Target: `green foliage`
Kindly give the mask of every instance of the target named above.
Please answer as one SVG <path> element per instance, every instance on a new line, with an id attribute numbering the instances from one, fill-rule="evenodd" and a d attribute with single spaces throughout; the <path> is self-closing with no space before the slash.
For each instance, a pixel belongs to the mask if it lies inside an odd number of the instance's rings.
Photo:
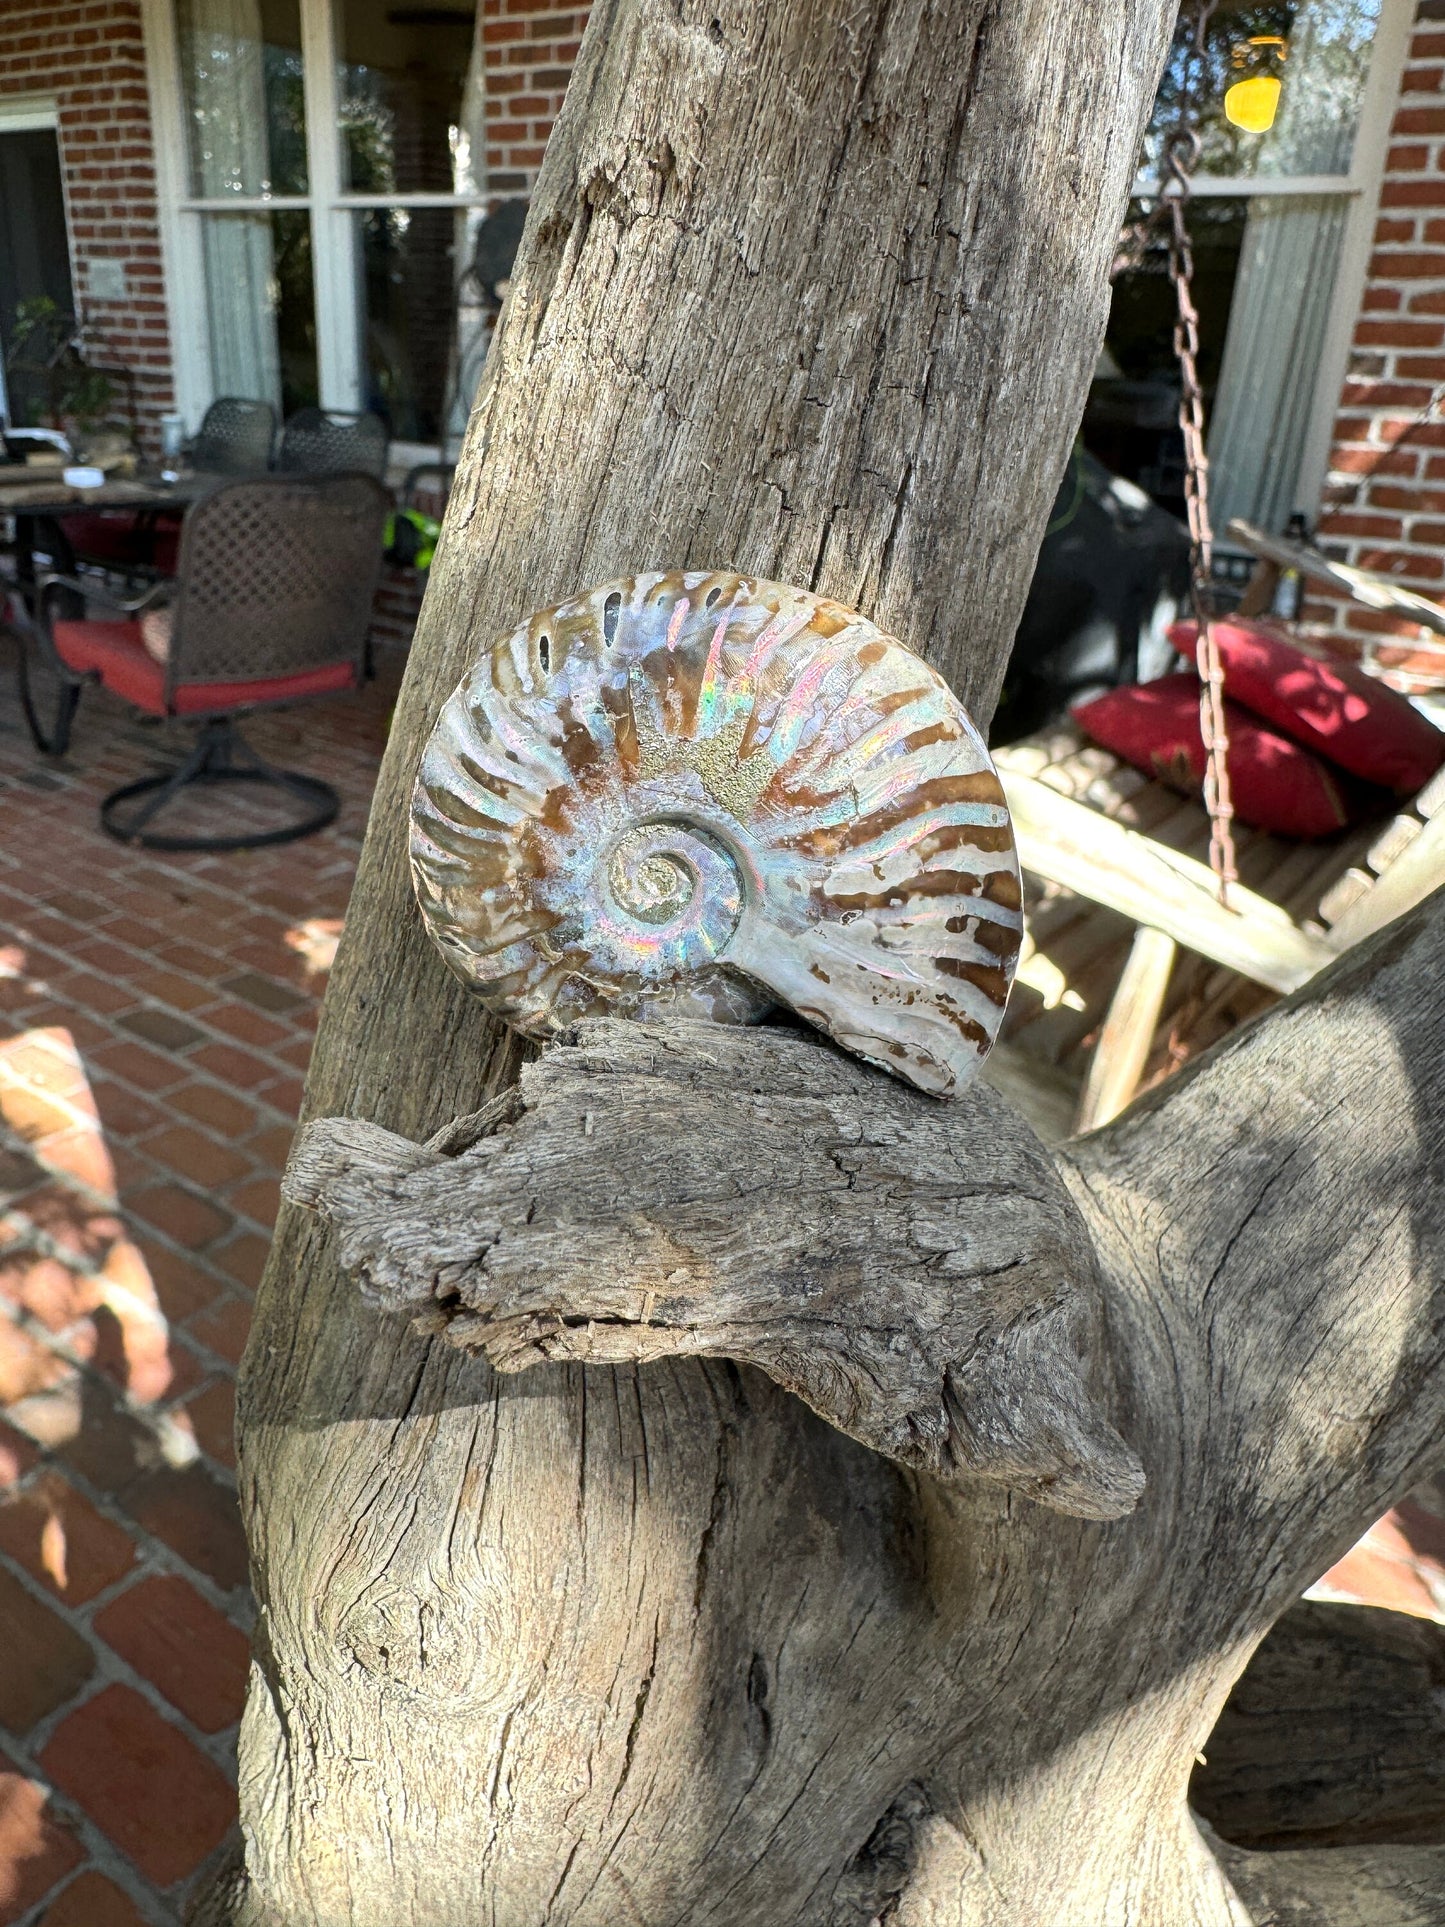
<path id="1" fill-rule="evenodd" d="M 27 298 L 17 305 L 6 357 L 6 373 L 12 387 L 39 395 L 50 426 L 59 429 L 68 424 L 91 430 L 109 418 L 117 397 L 117 388 L 106 374 L 88 365 L 79 343 L 75 317 L 66 313 L 49 295 Z"/>

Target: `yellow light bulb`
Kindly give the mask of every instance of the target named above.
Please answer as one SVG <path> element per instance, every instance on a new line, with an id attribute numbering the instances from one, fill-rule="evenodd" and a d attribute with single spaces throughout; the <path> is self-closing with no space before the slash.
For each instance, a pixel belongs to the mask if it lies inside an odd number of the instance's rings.
<path id="1" fill-rule="evenodd" d="M 1236 83 L 1227 90 L 1223 102 L 1226 119 L 1246 131 L 1257 133 L 1267 131 L 1275 121 L 1282 82 L 1274 75 L 1254 75 Z"/>

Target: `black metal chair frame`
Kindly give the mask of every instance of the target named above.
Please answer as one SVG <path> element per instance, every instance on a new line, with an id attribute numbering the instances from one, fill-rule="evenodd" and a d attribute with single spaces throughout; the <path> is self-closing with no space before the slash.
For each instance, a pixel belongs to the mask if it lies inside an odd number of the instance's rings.
<path id="1" fill-rule="evenodd" d="M 277 412 L 270 402 L 226 395 L 210 403 L 188 453 L 195 469 L 215 474 L 254 475 L 267 470 L 272 458 L 277 432 Z"/>
<path id="2" fill-rule="evenodd" d="M 258 755 L 228 717 L 205 717 L 193 751 L 171 770 L 118 787 L 101 801 L 100 818 L 103 829 L 118 841 L 160 850 L 226 852 L 289 842 L 317 832 L 336 819 L 341 800 L 334 788 L 320 779 L 274 766 Z M 293 822 L 273 830 L 215 837 L 169 835 L 146 827 L 190 784 L 213 786 L 230 782 L 263 784 L 284 789 L 299 800 L 303 811 Z"/>
<path id="3" fill-rule="evenodd" d="M 50 572 L 38 583 L 39 622 L 21 638 L 18 693 L 36 748 L 53 757 L 65 754 L 81 693 L 99 672 L 75 673 L 58 654 L 51 629 L 62 596 L 74 615 L 92 600 L 131 620 L 175 593 L 170 653 L 165 666 L 165 714 L 175 718 L 175 690 L 188 683 L 260 681 L 352 659 L 361 681 L 372 600 L 381 565 L 381 534 L 390 499 L 377 481 L 361 474 L 268 476 L 222 483 L 193 505 L 183 525 L 178 577 L 129 600 L 113 596 L 92 582 Z M 336 816 L 340 800 L 332 786 L 301 772 L 278 769 L 261 758 L 242 737 L 235 718 L 244 711 L 316 698 L 289 694 L 185 715 L 201 725 L 196 745 L 181 764 L 123 786 L 104 797 L 101 826 L 117 840 L 163 850 L 228 851 L 288 842 L 326 827 Z M 221 837 L 170 835 L 149 825 L 192 783 L 210 787 L 231 782 L 282 787 L 305 807 L 295 820 L 274 830 Z M 286 552 L 250 562 L 240 541 L 248 519 Z M 335 580 L 318 582 L 314 564 L 327 565 L 326 536 L 341 534 L 344 517 L 355 553 L 331 553 Z M 55 683 L 52 716 L 35 683 L 37 666 Z M 302 631 L 302 646 L 287 656 L 287 614 Z M 232 604 L 250 590 L 250 615 L 236 618 Z M 305 527 L 311 503 L 321 508 L 316 530 Z"/>
<path id="4" fill-rule="evenodd" d="M 201 474 L 242 478 L 267 473 L 276 444 L 277 411 L 269 401 L 224 395 L 209 403 L 197 434 L 188 445 L 186 459 Z M 170 577 L 151 556 L 139 554 L 123 562 L 103 556 L 76 555 L 64 531 L 63 518 L 44 518 L 46 544 L 61 572 L 73 573 L 77 559 L 89 567 L 96 567 L 134 587 Z M 130 511 L 133 538 L 138 546 L 153 545 L 162 519 L 175 517 L 173 508 L 154 506 Z"/>
<path id="5" fill-rule="evenodd" d="M 297 410 L 282 426 L 275 456 L 277 474 L 307 474 L 364 473 L 384 481 L 389 458 L 390 438 L 384 421 L 371 411 L 345 411 L 308 407 Z"/>

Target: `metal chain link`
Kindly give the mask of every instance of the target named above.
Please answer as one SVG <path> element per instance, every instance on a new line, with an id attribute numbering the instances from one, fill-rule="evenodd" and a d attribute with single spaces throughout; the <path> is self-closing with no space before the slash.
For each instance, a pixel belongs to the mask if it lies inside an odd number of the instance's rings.
<path id="1" fill-rule="evenodd" d="M 1207 56 L 1207 33 L 1219 0 L 1196 0 L 1189 69 L 1181 89 L 1177 120 L 1164 147 L 1165 188 L 1151 214 L 1125 231 L 1115 272 L 1141 259 L 1148 237 L 1166 215 L 1169 274 L 1177 296 L 1173 346 L 1181 376 L 1179 419 L 1185 454 L 1185 496 L 1191 543 L 1190 597 L 1197 626 L 1196 665 L 1200 681 L 1200 722 L 1206 757 L 1204 799 L 1211 823 L 1210 858 L 1221 904 L 1228 908 L 1230 888 L 1238 879 L 1232 827 L 1233 813 L 1227 764 L 1229 743 L 1224 706 L 1224 673 L 1213 625 L 1212 556 L 1213 535 L 1209 506 L 1209 466 L 1206 451 L 1204 401 L 1198 374 L 1199 318 L 1192 292 L 1194 262 L 1186 217 L 1202 146 L 1195 122 L 1197 96 Z"/>
<path id="2" fill-rule="evenodd" d="M 1209 467 L 1206 450 L 1203 395 L 1198 375 L 1199 319 L 1192 292 L 1193 258 L 1186 217 L 1202 144 L 1195 120 L 1195 99 L 1206 61 L 1208 28 L 1218 0 L 1196 0 L 1191 68 L 1181 93 L 1178 123 L 1165 144 L 1165 169 L 1172 192 L 1165 192 L 1169 213 L 1169 270 L 1176 294 L 1177 316 L 1173 343 L 1181 375 L 1180 421 L 1186 464 L 1185 494 L 1191 540 L 1191 598 L 1197 626 L 1196 665 L 1201 684 L 1200 719 L 1206 758 L 1204 801 L 1211 821 L 1210 863 L 1216 877 L 1220 904 L 1228 908 L 1231 887 L 1238 879 L 1232 827 L 1233 811 L 1228 772 L 1229 743 L 1224 706 L 1224 673 L 1213 625 L 1212 555 L 1213 535 L 1209 506 Z"/>
<path id="3" fill-rule="evenodd" d="M 1198 159 L 1199 135 L 1182 129 L 1171 135 L 1166 152 L 1166 169 L 1176 190 L 1168 196 L 1170 273 L 1176 291 L 1177 311 L 1174 345 L 1181 375 L 1180 424 L 1185 450 L 1185 495 L 1191 543 L 1191 599 L 1197 627 L 1196 664 L 1200 682 L 1200 723 L 1206 757 L 1204 800 L 1211 821 L 1210 862 L 1217 880 L 1220 903 L 1228 908 L 1230 888 L 1238 879 L 1232 828 L 1233 811 L 1228 772 L 1229 741 L 1224 706 L 1224 672 L 1213 624 L 1212 563 L 1213 536 L 1209 508 L 1209 466 L 1206 452 L 1203 395 L 1198 376 L 1199 319 L 1192 295 L 1193 257 L 1185 218 L 1192 170 Z"/>

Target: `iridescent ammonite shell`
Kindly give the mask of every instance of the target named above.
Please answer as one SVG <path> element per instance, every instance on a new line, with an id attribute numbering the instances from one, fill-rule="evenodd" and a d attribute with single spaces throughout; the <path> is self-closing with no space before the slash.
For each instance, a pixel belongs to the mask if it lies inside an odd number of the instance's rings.
<path id="1" fill-rule="evenodd" d="M 477 664 L 445 705 L 422 759 L 413 803 L 411 849 L 416 890 L 431 933 L 458 974 L 520 1031 L 542 1036 L 591 1013 L 749 1022 L 784 1004 L 849 1050 L 940 1096 L 958 1091 L 988 1049 L 1001 1021 L 1022 931 L 1020 879 L 1004 795 L 982 740 L 946 683 L 913 652 L 854 611 L 796 588 L 719 573 L 641 574 L 533 615 Z"/>

